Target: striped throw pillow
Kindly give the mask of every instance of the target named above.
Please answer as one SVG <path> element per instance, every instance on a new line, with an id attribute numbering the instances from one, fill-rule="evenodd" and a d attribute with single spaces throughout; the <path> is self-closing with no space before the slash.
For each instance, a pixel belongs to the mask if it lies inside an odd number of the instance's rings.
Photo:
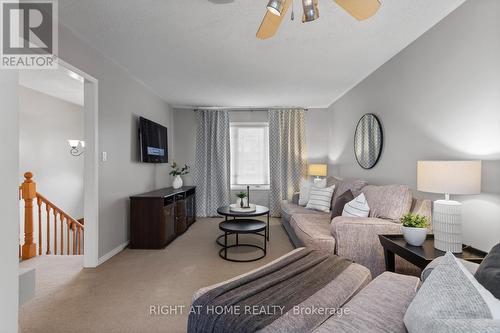
<path id="1" fill-rule="evenodd" d="M 309 200 L 306 206 L 306 208 L 317 210 L 325 212 L 330 212 L 331 202 L 332 197 L 334 192 L 335 186 L 323 188 L 311 187 L 309 195 Z"/>
<path id="2" fill-rule="evenodd" d="M 309 201 L 309 197 L 311 189 L 312 188 L 325 188 L 326 186 L 326 179 L 324 179 L 319 182 L 313 183 L 307 181 L 303 181 L 300 188 L 299 199 L 298 205 L 305 207 Z"/>
<path id="3" fill-rule="evenodd" d="M 342 216 L 349 217 L 367 217 L 369 216 L 370 208 L 368 205 L 367 201 L 363 193 L 357 197 L 353 200 L 347 203 L 344 207 L 344 209 L 342 213 Z"/>

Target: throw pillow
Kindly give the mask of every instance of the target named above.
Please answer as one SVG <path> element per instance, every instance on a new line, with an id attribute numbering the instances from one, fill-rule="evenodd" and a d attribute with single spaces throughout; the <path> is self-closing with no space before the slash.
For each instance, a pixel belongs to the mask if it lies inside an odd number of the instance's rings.
<path id="1" fill-rule="evenodd" d="M 329 176 L 326 179 L 326 187 L 330 187 L 335 185 L 336 186 L 336 190 L 338 190 L 338 185 L 342 182 L 341 179 L 335 177 Z"/>
<path id="2" fill-rule="evenodd" d="M 500 299 L 500 242 L 492 249 L 482 262 L 478 268 L 474 276 L 478 281 L 482 285 L 493 294 L 496 298 Z"/>
<path id="3" fill-rule="evenodd" d="M 426 282 L 424 281 L 429 277 L 432 272 L 441 262 L 444 258 L 443 256 L 439 257 L 438 257 L 433 260 L 422 270 L 421 277 L 422 282 Z M 465 261 L 467 260 L 460 259 L 461 264 L 472 274 L 475 274 L 479 265 L 473 262 Z"/>
<path id="4" fill-rule="evenodd" d="M 409 188 L 404 185 L 396 185 L 378 186 L 368 185 L 362 189 L 371 208 L 370 217 L 372 217 L 393 220 L 399 222 L 399 220 L 402 216 L 410 211 L 412 202 L 412 194 Z"/>
<path id="5" fill-rule="evenodd" d="M 354 199 L 354 195 L 353 195 L 351 190 L 348 190 L 338 197 L 335 203 L 332 207 L 331 219 L 342 215 L 345 205 Z"/>
<path id="6" fill-rule="evenodd" d="M 315 183 L 308 182 L 310 181 L 303 180 L 300 187 L 299 200 L 298 204 L 301 206 L 306 206 L 309 201 L 310 192 L 311 188 L 325 188 L 326 186 L 326 179 Z"/>
<path id="7" fill-rule="evenodd" d="M 309 194 L 311 186 L 312 186 L 311 183 L 307 182 L 303 182 L 300 186 L 299 198 L 298 205 L 303 206 L 305 206 L 307 203 L 309 199 Z"/>
<path id="8" fill-rule="evenodd" d="M 340 180 L 335 178 L 330 181 L 336 182 L 336 190 L 333 197 L 332 202 L 332 207 L 335 206 L 335 202 L 337 201 L 338 197 L 344 193 L 348 190 L 352 190 L 351 191 L 355 197 L 359 195 L 361 192 L 362 188 L 364 188 L 367 184 L 367 182 L 363 180 L 355 179 L 346 179 Z"/>
<path id="9" fill-rule="evenodd" d="M 404 320 L 406 327 L 410 333 L 439 332 L 447 333 L 462 332 L 474 333 L 487 332 L 498 332 L 500 328 L 500 300 L 497 299 L 476 281 L 472 275 L 449 251 L 422 285 L 405 313 Z"/>
<path id="10" fill-rule="evenodd" d="M 331 204 L 331 199 L 334 192 L 335 186 L 324 188 L 320 188 L 312 187 L 309 194 L 309 202 L 307 203 L 306 208 L 317 210 L 325 212 L 330 212 Z"/>
<path id="11" fill-rule="evenodd" d="M 349 217 L 368 217 L 370 212 L 370 208 L 366 199 L 363 193 L 360 194 L 360 195 L 353 200 L 347 203 L 344 207 L 342 214 L 342 216 Z"/>

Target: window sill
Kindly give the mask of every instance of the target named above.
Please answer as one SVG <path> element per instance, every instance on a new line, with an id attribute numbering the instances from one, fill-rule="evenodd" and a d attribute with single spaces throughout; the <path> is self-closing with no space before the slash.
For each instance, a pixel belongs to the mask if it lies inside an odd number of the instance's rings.
<path id="1" fill-rule="evenodd" d="M 270 186 L 268 185 L 250 185 L 250 190 L 255 191 L 268 191 L 270 188 Z M 231 190 L 234 191 L 239 190 L 243 191 L 247 189 L 247 186 L 245 185 L 231 185 Z"/>

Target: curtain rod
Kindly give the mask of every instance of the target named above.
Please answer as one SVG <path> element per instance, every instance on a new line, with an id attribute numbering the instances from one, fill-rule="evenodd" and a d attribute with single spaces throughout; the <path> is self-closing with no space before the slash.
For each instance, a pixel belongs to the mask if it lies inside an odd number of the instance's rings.
<path id="1" fill-rule="evenodd" d="M 307 108 L 297 107 L 286 107 L 278 108 L 280 107 L 260 108 L 239 108 L 223 107 L 217 108 L 219 107 L 208 107 L 206 108 L 196 108 L 192 111 L 205 110 L 227 110 L 233 112 L 255 112 L 253 111 L 260 112 L 267 111 L 275 109 L 303 109 L 304 111 L 308 111 L 308 109 Z"/>

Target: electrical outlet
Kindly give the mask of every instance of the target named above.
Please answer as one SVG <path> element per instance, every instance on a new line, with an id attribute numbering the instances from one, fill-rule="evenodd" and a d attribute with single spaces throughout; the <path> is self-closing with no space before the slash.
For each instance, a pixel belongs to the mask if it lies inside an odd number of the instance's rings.
<path id="1" fill-rule="evenodd" d="M 106 162 L 107 160 L 107 152 L 102 152 L 102 162 Z"/>

